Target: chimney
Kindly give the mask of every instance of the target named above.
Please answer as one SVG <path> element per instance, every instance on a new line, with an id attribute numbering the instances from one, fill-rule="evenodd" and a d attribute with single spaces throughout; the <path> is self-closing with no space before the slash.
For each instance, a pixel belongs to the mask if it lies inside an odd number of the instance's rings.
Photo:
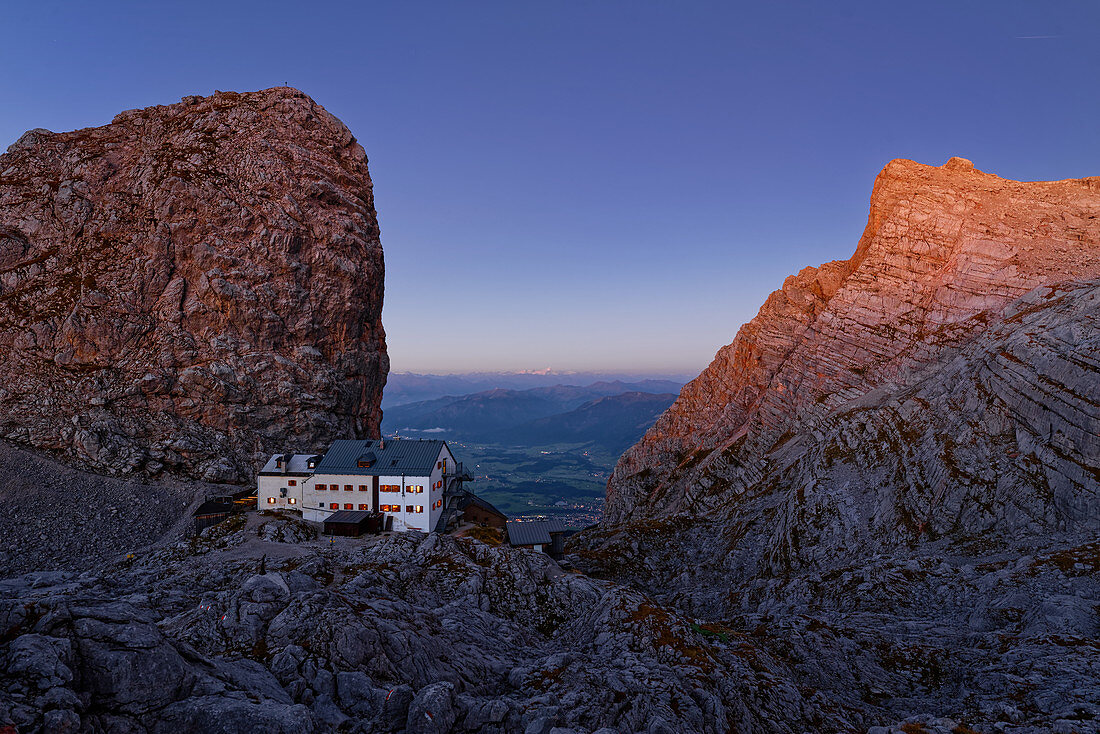
<path id="1" fill-rule="evenodd" d="M 384 450 L 385 446 L 384 445 L 384 437 L 380 437 L 379 442 L 379 448 L 380 450 Z"/>

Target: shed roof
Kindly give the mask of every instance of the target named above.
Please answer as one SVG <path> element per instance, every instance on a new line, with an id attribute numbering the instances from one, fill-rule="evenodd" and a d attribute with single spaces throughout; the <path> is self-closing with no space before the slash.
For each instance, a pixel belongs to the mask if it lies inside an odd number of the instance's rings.
<path id="1" fill-rule="evenodd" d="M 525 521 L 519 520 L 508 520 L 506 524 L 509 542 L 512 546 L 519 545 L 551 544 L 551 533 L 565 532 L 565 527 L 559 519 Z"/>
<path id="2" fill-rule="evenodd" d="M 368 511 L 356 510 L 340 510 L 328 516 L 324 521 L 326 525 L 330 523 L 352 523 L 357 524 L 366 520 L 372 514 Z"/>
<path id="3" fill-rule="evenodd" d="M 552 534 L 555 533 L 564 533 L 566 529 L 562 520 L 555 518 L 539 521 L 545 523 L 547 531 Z"/>
<path id="4" fill-rule="evenodd" d="M 508 517 L 492 504 L 480 497 L 471 493 L 469 493 L 458 502 L 458 508 L 464 509 L 470 505 L 474 505 L 484 510 L 496 514 L 505 519 Z"/>
<path id="5" fill-rule="evenodd" d="M 313 471 L 319 474 L 337 474 L 379 476 L 401 475 L 426 476 L 431 473 L 445 443 L 441 440 L 408 440 L 390 439 L 383 442 L 372 440 L 336 440 Z M 358 466 L 360 457 L 373 458 L 369 467 Z"/>

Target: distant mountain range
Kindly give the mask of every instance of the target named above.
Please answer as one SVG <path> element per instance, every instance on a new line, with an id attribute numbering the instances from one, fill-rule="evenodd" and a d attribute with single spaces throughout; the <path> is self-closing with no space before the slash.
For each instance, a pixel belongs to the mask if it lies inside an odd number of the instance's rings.
<path id="1" fill-rule="evenodd" d="M 599 383 L 628 383 L 640 391 L 649 393 L 676 392 L 695 375 L 643 375 L 624 373 L 567 372 L 550 370 L 516 372 L 482 372 L 443 375 L 391 372 L 388 377 L 382 401 L 383 409 L 450 396 L 462 396 L 497 389 L 523 390 L 564 385 L 584 387 Z"/>
<path id="2" fill-rule="evenodd" d="M 617 380 L 596 382 L 585 386 L 558 385 L 520 390 L 498 388 L 466 395 L 445 397 L 385 408 L 382 432 L 460 439 L 474 442 L 534 446 L 568 443 L 589 444 L 616 454 L 633 444 L 674 400 L 681 384 L 670 381 L 653 379 L 631 384 Z"/>

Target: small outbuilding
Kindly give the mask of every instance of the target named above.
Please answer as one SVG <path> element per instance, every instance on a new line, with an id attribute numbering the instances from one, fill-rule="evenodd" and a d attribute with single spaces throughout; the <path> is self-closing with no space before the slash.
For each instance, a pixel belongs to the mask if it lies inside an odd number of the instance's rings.
<path id="1" fill-rule="evenodd" d="M 508 520 L 506 515 L 489 502 L 465 490 L 464 495 L 458 500 L 457 507 L 461 512 L 462 520 L 484 527 L 504 528 Z"/>
<path id="2" fill-rule="evenodd" d="M 233 494 L 209 496 L 193 513 L 192 526 L 194 532 L 200 532 L 207 528 L 220 523 L 232 515 L 256 509 L 256 492 L 252 490 L 244 490 Z"/>
<path id="3" fill-rule="evenodd" d="M 561 557 L 564 549 L 564 535 L 566 530 L 561 520 L 555 519 L 547 520 L 508 520 L 506 524 L 509 544 L 514 547 L 523 547 L 545 552 L 555 558 Z"/>
<path id="4" fill-rule="evenodd" d="M 333 513 L 324 520 L 324 534 L 332 536 L 353 537 L 359 537 L 367 533 L 377 533 L 380 528 L 380 515 L 367 511 L 341 510 Z"/>

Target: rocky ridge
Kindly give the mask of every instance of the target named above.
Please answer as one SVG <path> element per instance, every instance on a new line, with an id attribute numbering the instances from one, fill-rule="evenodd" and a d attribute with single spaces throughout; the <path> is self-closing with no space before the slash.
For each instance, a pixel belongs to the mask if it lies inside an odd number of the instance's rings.
<path id="1" fill-rule="evenodd" d="M 212 481 L 239 480 L 249 476 L 259 456 L 277 446 L 307 450 L 339 437 L 376 435 L 380 420 L 380 400 L 388 365 L 382 326 L 383 259 L 365 152 L 345 126 L 306 95 L 288 87 L 241 94 L 227 92 L 119 114 L 109 125 L 64 133 L 32 129 L 0 156 L 0 353 L 0 436 L 106 474 L 171 473 Z"/>
<path id="2" fill-rule="evenodd" d="M 768 472 L 768 453 L 812 421 L 876 389 L 897 389 L 988 326 L 989 319 L 1010 302 L 1037 287 L 1100 275 L 1100 178 L 1022 184 L 977 171 L 968 160 L 954 158 L 940 169 L 898 159 L 887 165 L 875 181 L 868 224 L 853 256 L 792 275 L 701 375 L 685 387 L 677 400 L 640 442 L 622 457 L 609 484 L 607 512 L 610 522 L 675 513 L 697 503 L 707 506 L 714 483 L 737 494 L 754 485 Z"/>
<path id="3" fill-rule="evenodd" d="M 587 573 L 631 586 L 702 624 L 723 624 L 754 636 L 761 649 L 787 664 L 794 680 L 842 707 L 917 732 L 948 719 L 965 731 L 1100 732 L 1100 668 L 1100 359 L 1100 179 L 1019 184 L 977 172 L 955 158 L 941 170 L 897 160 L 878 177 L 867 229 L 852 260 L 805 270 L 785 284 L 619 464 L 609 486 L 609 523 L 573 541 L 576 564 Z"/>

